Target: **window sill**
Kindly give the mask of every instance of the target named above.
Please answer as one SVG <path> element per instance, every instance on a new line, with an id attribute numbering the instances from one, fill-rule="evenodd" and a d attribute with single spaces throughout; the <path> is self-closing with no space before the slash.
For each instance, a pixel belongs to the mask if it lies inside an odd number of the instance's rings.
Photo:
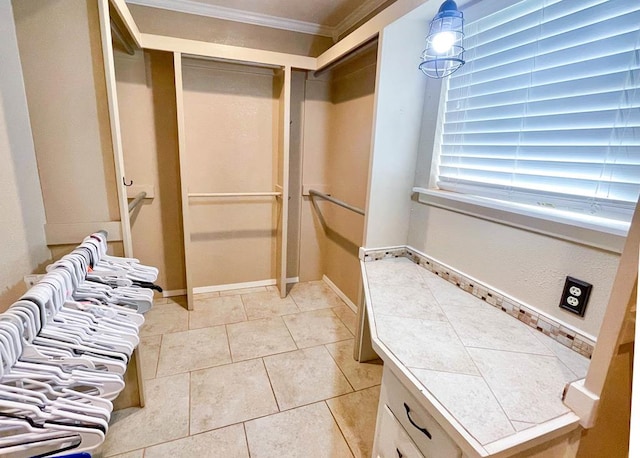
<path id="1" fill-rule="evenodd" d="M 606 226 L 589 221 L 578 221 L 559 214 L 549 214 L 548 211 L 505 203 L 438 190 L 414 187 L 412 191 L 418 194 L 418 202 L 440 208 L 529 231 L 616 253 L 621 253 L 625 242 L 629 225 L 622 223 L 615 227 Z"/>

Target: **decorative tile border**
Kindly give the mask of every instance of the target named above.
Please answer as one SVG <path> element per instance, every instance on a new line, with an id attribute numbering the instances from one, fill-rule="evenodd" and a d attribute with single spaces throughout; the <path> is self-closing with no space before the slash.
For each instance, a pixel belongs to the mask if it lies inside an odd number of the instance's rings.
<path id="1" fill-rule="evenodd" d="M 375 261 L 387 258 L 402 257 L 406 257 L 407 247 L 391 247 L 391 248 L 379 250 L 365 250 L 360 247 L 360 259 L 366 262 Z"/>
<path id="2" fill-rule="evenodd" d="M 365 250 L 361 249 L 360 258 L 367 262 L 396 257 L 406 257 L 419 265 L 480 299 L 518 319 L 532 328 L 546 335 L 574 351 L 590 359 L 596 343 L 582 334 L 570 329 L 548 317 L 540 314 L 536 311 L 513 299 L 505 296 L 489 287 L 462 274 L 409 247 L 393 247 L 388 249 L 374 250 Z"/>

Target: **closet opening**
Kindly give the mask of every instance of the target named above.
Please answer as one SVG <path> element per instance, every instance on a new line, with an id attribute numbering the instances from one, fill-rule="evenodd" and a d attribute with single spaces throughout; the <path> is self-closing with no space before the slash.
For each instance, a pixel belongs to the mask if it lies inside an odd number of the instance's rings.
<path id="1" fill-rule="evenodd" d="M 302 197 L 300 201 L 299 278 L 301 282 L 322 280 L 332 289 L 356 312 L 362 300 L 361 293 L 362 288 L 358 252 L 363 243 L 365 219 L 362 213 L 366 210 L 372 138 L 378 40 L 374 39 L 347 56 L 319 71 L 293 74 L 294 106 L 297 100 L 303 105 L 302 158 L 300 165 L 300 189 Z M 292 142 L 292 177 L 294 172 L 295 142 Z M 347 205 L 341 205 L 323 198 L 322 193 Z"/>
<path id="2" fill-rule="evenodd" d="M 362 300 L 358 250 L 363 243 L 371 151 L 378 43 L 376 39 L 319 72 L 211 59 L 165 52 L 138 51 L 132 56 L 120 51 L 115 54 L 127 179 L 134 179 L 138 192 L 147 191 L 147 197 L 138 209 L 131 228 L 135 254 L 160 269 L 159 282 L 164 282 L 167 296 L 187 293 L 189 309 L 192 305 L 194 293 L 207 293 L 258 286 L 276 285 L 283 298 L 296 282 L 319 281 L 336 292 L 356 312 Z M 346 208 L 320 197 L 324 194 L 347 204 Z"/>
<path id="3" fill-rule="evenodd" d="M 182 90 L 184 135 L 181 151 L 181 176 L 183 191 L 183 214 L 185 225 L 187 288 L 195 294 L 258 286 L 278 285 L 284 296 L 285 292 L 281 280 L 283 240 L 284 215 L 283 182 L 286 175 L 283 138 L 285 69 L 259 65 L 249 65 L 183 56 L 181 62 Z"/>
<path id="4" fill-rule="evenodd" d="M 131 206 L 142 192 L 146 194 L 131 214 L 130 218 L 132 243 L 134 256 L 149 265 L 157 266 L 159 270 L 158 283 L 163 287 L 165 295 L 184 295 L 185 278 L 180 187 L 175 88 L 172 53 L 138 49 L 132 56 L 114 47 L 114 59 L 123 148 L 123 156 L 127 182 L 133 185 L 125 187 Z"/>

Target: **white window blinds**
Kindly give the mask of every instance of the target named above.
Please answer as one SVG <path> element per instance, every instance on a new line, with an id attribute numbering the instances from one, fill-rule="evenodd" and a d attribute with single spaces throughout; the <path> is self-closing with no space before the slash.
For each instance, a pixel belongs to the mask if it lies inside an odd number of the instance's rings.
<path id="1" fill-rule="evenodd" d="M 617 222 L 629 222 L 640 190 L 640 0 L 525 0 L 465 26 L 465 66 L 449 78 L 442 132 L 439 144 L 438 187 L 443 190 L 567 212 L 583 218 L 587 215 Z"/>

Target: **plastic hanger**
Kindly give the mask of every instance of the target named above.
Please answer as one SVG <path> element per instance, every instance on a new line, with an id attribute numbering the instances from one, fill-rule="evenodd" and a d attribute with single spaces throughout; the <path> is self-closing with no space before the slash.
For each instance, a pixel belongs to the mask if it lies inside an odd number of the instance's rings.
<path id="1" fill-rule="evenodd" d="M 123 376 L 133 350 L 139 343 L 139 332 L 144 320 L 142 314 L 152 307 L 154 292 L 143 286 L 153 286 L 159 269 L 141 264 L 138 259 L 111 256 L 107 254 L 106 232 L 97 232 L 88 237 L 73 251 L 47 267 L 47 274 L 4 314 L 0 314 L 0 456 L 10 449 L 18 453 L 33 449 L 29 442 L 38 437 L 45 440 L 35 440 L 38 446 L 47 440 L 77 446 L 77 451 L 90 450 L 103 442 L 113 406 L 111 402 L 124 388 Z"/>
<path id="2" fill-rule="evenodd" d="M 57 453 L 62 453 L 77 448 L 82 442 L 82 436 L 76 432 L 68 431 L 57 431 L 44 428 L 34 428 L 25 421 L 21 420 L 4 418 L 2 422 L 7 426 L 22 427 L 25 432 L 10 435 L 0 438 L 0 454 L 6 458 L 22 458 L 26 456 L 35 457 L 47 456 Z"/>
<path id="3" fill-rule="evenodd" d="M 74 432 L 78 433 L 82 439 L 80 447 L 85 449 L 94 448 L 102 443 L 109 425 L 99 418 L 63 411 L 53 408 L 46 412 L 42 411 L 36 407 L 25 404 L 0 399 L 0 417 L 10 418 L 23 420 L 35 428 L 41 427 L 51 430 Z"/>

